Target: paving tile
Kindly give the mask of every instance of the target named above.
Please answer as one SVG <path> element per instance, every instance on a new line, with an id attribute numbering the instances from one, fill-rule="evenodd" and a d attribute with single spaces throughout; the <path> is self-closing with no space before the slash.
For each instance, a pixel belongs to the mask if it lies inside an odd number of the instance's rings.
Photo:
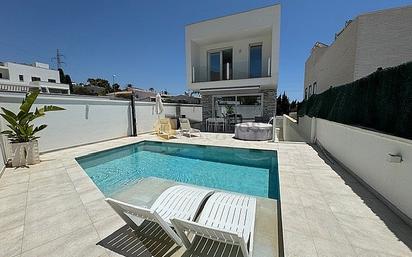
<path id="1" fill-rule="evenodd" d="M 77 230 L 72 233 L 66 235 L 52 241 L 46 243 L 38 247 L 25 252 L 20 256 L 25 257 L 42 257 L 46 256 L 51 257 L 78 257 L 82 256 L 86 257 L 98 257 L 106 255 L 106 250 L 102 246 L 95 245 L 100 241 L 96 231 L 91 225 L 84 228 Z"/>
<path id="2" fill-rule="evenodd" d="M 25 231 L 23 241 L 23 252 L 41 245 L 62 236 L 91 224 L 91 220 L 90 220 L 84 207 L 80 205 L 80 207 L 69 209 L 65 211 L 59 213 L 46 218 L 35 220 L 32 222 L 26 222 L 25 227 Z"/>
<path id="3" fill-rule="evenodd" d="M 310 236 L 311 236 L 311 233 L 307 218 L 306 217 L 303 206 L 301 205 L 290 204 L 286 203 L 282 203 L 281 209 L 282 213 L 282 225 L 284 230 L 286 231 L 304 234 Z"/>
<path id="4" fill-rule="evenodd" d="M 35 182 L 52 183 L 58 183 L 62 182 L 62 179 L 66 179 L 67 177 L 66 170 L 63 168 L 51 168 L 47 170 L 40 170 L 31 172 L 30 177 L 30 184 L 35 184 Z"/>
<path id="5" fill-rule="evenodd" d="M 21 253 L 21 249 L 23 236 L 23 226 L 20 226 L 6 231 L 0 232 L 0 257 L 8 257 L 15 256 Z"/>
<path id="6" fill-rule="evenodd" d="M 74 180 L 73 179 L 73 183 L 77 192 L 81 193 L 87 191 L 94 190 L 92 189 L 97 189 L 97 187 L 90 178 L 91 177 L 86 176 L 85 177 Z"/>
<path id="7" fill-rule="evenodd" d="M 331 210 L 327 202 L 324 198 L 324 194 L 322 192 L 313 190 L 301 190 L 299 191 L 300 195 L 300 199 L 302 203 L 303 207 L 311 207 L 319 209 L 327 210 Z"/>
<path id="8" fill-rule="evenodd" d="M 349 244 L 344 231 L 341 227 L 339 222 L 330 210 L 326 210 L 318 209 L 314 207 L 307 208 L 303 208 L 306 215 L 306 221 L 308 226 L 310 230 L 310 234 L 314 237 L 336 242 L 345 243 Z"/>
<path id="9" fill-rule="evenodd" d="M 385 224 L 383 222 L 368 218 L 339 214 L 335 213 L 335 214 L 342 228 L 345 232 L 350 243 L 355 247 L 393 255 L 410 256 L 412 243 L 409 238 L 404 238 L 400 237 L 403 236 L 396 225 L 389 227 Z"/>
<path id="10" fill-rule="evenodd" d="M 314 241 L 317 253 L 319 257 L 327 257 L 331 256 L 336 257 L 358 257 L 357 255 L 350 244 L 342 243 L 343 242 L 332 241 L 320 238 L 314 237 Z"/>
<path id="11" fill-rule="evenodd" d="M 5 171 L 5 174 L 2 175 L 0 181 L 0 188 L 16 184 L 24 183 L 28 183 L 30 175 L 29 172 L 21 172 Z"/>
<path id="12" fill-rule="evenodd" d="M 366 250 L 361 248 L 356 248 L 355 246 L 354 250 L 356 253 L 358 257 L 402 257 L 399 255 L 392 255 L 385 253 L 370 250 Z M 412 256 L 412 254 L 408 256 L 411 256 Z M 403 256 L 406 257 L 408 257 L 407 256 Z"/>
<path id="13" fill-rule="evenodd" d="M 0 188 L 0 199 L 3 198 L 17 195 L 22 194 L 27 194 L 28 187 L 29 183 L 20 183 L 16 184 L 6 185 Z"/>
<path id="14" fill-rule="evenodd" d="M 68 183 L 64 183 L 57 185 L 52 185 L 44 184 L 31 189 L 28 193 L 28 205 L 33 204 L 42 201 L 48 200 L 58 196 L 66 194 L 70 194 L 76 192 L 72 183 Z"/>
<path id="15" fill-rule="evenodd" d="M 88 214 L 93 222 L 109 217 L 116 214 L 115 212 L 110 206 L 104 199 L 99 199 L 97 200 L 85 203 L 86 211 L 87 209 Z"/>
<path id="16" fill-rule="evenodd" d="M 99 235 L 100 239 L 104 239 L 105 238 L 126 224 L 116 213 L 115 215 L 109 216 L 94 222 L 94 226 Z"/>
<path id="17" fill-rule="evenodd" d="M 313 238 L 310 236 L 303 235 L 298 233 L 289 232 L 285 232 L 283 233 L 284 241 L 284 252 L 285 256 L 292 257 L 318 257 L 314 243 Z"/>
<path id="18" fill-rule="evenodd" d="M 79 193 L 81 199 L 84 204 L 100 199 L 104 199 L 105 197 L 97 188 L 93 188 L 90 190 Z"/>
<path id="19" fill-rule="evenodd" d="M 30 203 L 27 207 L 26 213 L 26 217 L 25 219 L 28 224 L 34 221 L 52 216 L 63 211 L 78 207 L 83 205 L 78 194 L 75 191 L 74 193 L 64 194 L 48 199 L 44 201 Z"/>

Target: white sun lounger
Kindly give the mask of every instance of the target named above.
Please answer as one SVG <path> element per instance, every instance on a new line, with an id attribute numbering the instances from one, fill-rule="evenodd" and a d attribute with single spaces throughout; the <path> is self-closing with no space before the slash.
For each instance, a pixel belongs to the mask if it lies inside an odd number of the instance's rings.
<path id="1" fill-rule="evenodd" d="M 218 192 L 213 194 L 207 201 L 201 213 L 198 221 L 196 222 L 175 218 L 171 220 L 177 232 L 186 248 L 190 250 L 191 244 L 185 232 L 191 232 L 197 235 L 220 242 L 235 245 L 239 245 L 244 257 L 248 257 L 252 256 L 256 206 L 256 199 L 245 195 Z"/>
<path id="2" fill-rule="evenodd" d="M 205 189 L 182 185 L 178 185 L 169 188 L 162 193 L 156 200 L 150 208 L 131 205 L 114 199 L 108 198 L 106 200 L 109 204 L 128 225 L 135 230 L 137 230 L 140 223 L 138 218 L 158 223 L 162 228 L 177 244 L 181 246 L 182 242 L 181 240 L 171 227 L 172 225 L 170 221 L 173 218 L 178 218 L 182 220 L 194 220 L 198 212 L 201 205 L 207 197 L 213 193 L 213 191 Z"/>
<path id="3" fill-rule="evenodd" d="M 201 135 L 201 133 L 199 129 L 192 128 L 190 124 L 190 121 L 186 118 L 181 118 L 179 119 L 180 125 L 180 130 L 182 134 L 186 134 L 185 133 L 189 135 L 190 138 L 192 135 L 193 134 L 198 133 L 200 137 Z"/>

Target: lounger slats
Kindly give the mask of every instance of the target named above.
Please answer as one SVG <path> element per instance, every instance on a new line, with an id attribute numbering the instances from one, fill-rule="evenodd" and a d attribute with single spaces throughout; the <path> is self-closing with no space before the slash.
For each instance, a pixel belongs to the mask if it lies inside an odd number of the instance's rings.
<path id="1" fill-rule="evenodd" d="M 172 226 L 170 219 L 175 218 L 179 218 L 183 220 L 193 220 L 203 202 L 214 191 L 190 186 L 179 185 L 168 188 L 155 201 L 151 208 L 136 206 L 113 199 L 107 198 L 106 200 L 109 204 L 127 224 L 134 229 L 138 228 L 141 222 L 138 222 L 139 218 L 142 219 L 158 223 L 162 228 L 178 245 L 182 245 L 182 241 L 170 227 Z"/>
<path id="2" fill-rule="evenodd" d="M 200 236 L 220 242 L 230 244 L 239 245 L 242 251 L 244 257 L 251 256 L 253 245 L 253 235 L 256 207 L 256 199 L 245 195 L 218 192 L 212 195 L 207 201 L 200 215 L 198 222 L 187 221 L 179 219 L 173 219 L 171 220 L 186 247 L 190 247 L 190 242 L 185 233 L 186 230 Z M 249 248 L 247 245 L 249 241 Z"/>

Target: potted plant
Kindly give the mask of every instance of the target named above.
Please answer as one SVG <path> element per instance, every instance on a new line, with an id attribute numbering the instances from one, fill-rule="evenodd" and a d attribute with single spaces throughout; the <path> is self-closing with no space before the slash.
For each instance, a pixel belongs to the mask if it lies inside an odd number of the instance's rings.
<path id="1" fill-rule="evenodd" d="M 40 162 L 38 146 L 38 142 L 37 139 L 39 138 L 36 134 L 47 127 L 47 125 L 34 126 L 33 121 L 38 118 L 44 116 L 46 112 L 64 110 L 64 108 L 51 105 L 40 108 L 36 108 L 34 112 L 29 111 L 39 94 L 38 90 L 26 94 L 25 98 L 24 98 L 17 114 L 5 108 L 1 107 L 2 112 L 0 115 L 8 122 L 7 126 L 10 130 L 5 130 L 1 132 L 7 136 L 11 144 L 12 156 L 12 166 L 15 167 L 39 163 Z"/>

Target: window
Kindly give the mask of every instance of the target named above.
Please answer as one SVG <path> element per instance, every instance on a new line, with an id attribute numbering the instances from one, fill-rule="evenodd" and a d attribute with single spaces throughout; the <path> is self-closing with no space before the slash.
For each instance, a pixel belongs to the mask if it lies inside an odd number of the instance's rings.
<path id="1" fill-rule="evenodd" d="M 261 44 L 255 45 L 250 45 L 249 54 L 249 77 L 252 78 L 258 78 L 262 76 L 262 46 Z"/>
<path id="2" fill-rule="evenodd" d="M 213 117 L 221 117 L 225 118 L 229 126 L 232 126 L 229 130 L 234 128 L 234 124 L 243 122 L 248 121 L 254 121 L 256 117 L 261 117 L 263 114 L 263 97 L 261 93 L 256 95 L 237 95 L 215 96 L 213 98 Z"/>
<path id="3" fill-rule="evenodd" d="M 24 76 L 23 75 L 19 75 L 19 81 L 24 81 Z"/>
<path id="4" fill-rule="evenodd" d="M 0 78 L 3 78 L 3 74 L 1 72 L 0 74 Z"/>
<path id="5" fill-rule="evenodd" d="M 54 79 L 48 79 L 48 82 L 55 83 L 56 83 L 56 80 Z"/>
<path id="6" fill-rule="evenodd" d="M 305 88 L 305 99 L 309 98 L 308 97 L 307 92 L 307 88 Z"/>
<path id="7" fill-rule="evenodd" d="M 317 82 L 314 82 L 313 85 L 313 94 L 316 94 L 317 92 Z"/>
<path id="8" fill-rule="evenodd" d="M 211 52 L 209 52 L 209 60 L 208 64 L 209 74 L 209 80 L 211 81 L 226 80 L 232 79 L 232 60 L 233 53 L 232 55 L 233 50 L 230 48 L 231 49 L 227 49 Z"/>
<path id="9" fill-rule="evenodd" d="M 32 81 L 40 81 L 40 78 L 38 77 L 32 77 L 32 79 L 31 77 Z"/>
<path id="10" fill-rule="evenodd" d="M 309 88 L 308 92 L 309 90 L 309 95 L 308 95 L 310 98 L 312 90 L 312 86 L 310 85 L 309 84 Z"/>

